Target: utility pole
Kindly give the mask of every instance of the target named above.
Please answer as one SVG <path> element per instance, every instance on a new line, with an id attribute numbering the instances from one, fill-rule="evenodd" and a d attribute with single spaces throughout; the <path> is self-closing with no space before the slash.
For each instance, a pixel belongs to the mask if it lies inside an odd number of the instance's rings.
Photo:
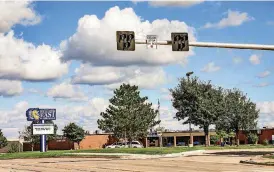
<path id="1" fill-rule="evenodd" d="M 191 125 L 191 114 L 189 114 L 189 126 L 190 138 L 189 147 L 193 147 L 193 139 Z M 188 83 L 190 82 L 190 78 L 189 80 L 190 75 L 191 75 L 195 72 L 187 72 L 186 75 L 188 79 Z"/>

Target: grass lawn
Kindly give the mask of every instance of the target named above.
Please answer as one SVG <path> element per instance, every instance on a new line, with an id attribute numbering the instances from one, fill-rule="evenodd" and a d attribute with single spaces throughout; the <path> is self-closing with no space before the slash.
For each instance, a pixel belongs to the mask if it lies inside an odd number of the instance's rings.
<path id="1" fill-rule="evenodd" d="M 38 158 L 71 157 L 88 157 L 93 158 L 97 157 L 112 158 L 117 158 L 120 156 L 110 155 L 79 155 L 65 154 L 68 153 L 119 153 L 140 154 L 159 155 L 164 154 L 177 153 L 196 150 L 216 150 L 237 149 L 248 149 L 269 148 L 274 148 L 274 146 L 272 145 L 265 146 L 261 145 L 242 145 L 238 147 L 236 146 L 224 146 L 226 147 L 214 146 L 207 147 L 201 146 L 196 146 L 191 148 L 187 147 L 169 147 L 161 148 L 157 147 L 145 148 L 130 148 L 102 149 L 94 149 L 78 150 L 56 151 L 49 151 L 44 153 L 36 152 L 28 152 L 0 154 L 0 160 L 5 159 L 19 159 Z"/>
<path id="2" fill-rule="evenodd" d="M 85 157 L 94 158 L 119 158 L 119 156 L 109 155 L 72 155 L 66 154 L 65 155 L 66 151 L 50 151 L 42 153 L 37 151 L 33 152 L 28 152 L 12 153 L 0 154 L 0 160 L 11 159 L 24 159 L 41 158 L 53 158 L 70 157 L 76 157 L 81 158 Z"/>

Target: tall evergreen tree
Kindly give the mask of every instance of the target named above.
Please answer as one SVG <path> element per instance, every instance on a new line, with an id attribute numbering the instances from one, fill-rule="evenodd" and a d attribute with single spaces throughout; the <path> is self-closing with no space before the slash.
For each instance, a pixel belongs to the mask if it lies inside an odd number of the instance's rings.
<path id="1" fill-rule="evenodd" d="M 141 97 L 138 88 L 138 86 L 126 84 L 122 84 L 119 88 L 114 91 L 114 96 L 109 100 L 110 104 L 106 111 L 100 114 L 102 118 L 97 121 L 98 125 L 98 128 L 107 132 L 113 132 L 117 138 L 125 138 L 131 143 L 132 140 L 145 137 L 147 134 L 149 129 L 155 126 L 160 123 L 160 120 L 155 120 L 158 111 L 152 108 L 152 103 L 147 103 L 148 97 Z"/>
<path id="2" fill-rule="evenodd" d="M 2 129 L 0 129 L 0 149 L 7 146 L 8 144 L 7 140 L 2 131 Z"/>

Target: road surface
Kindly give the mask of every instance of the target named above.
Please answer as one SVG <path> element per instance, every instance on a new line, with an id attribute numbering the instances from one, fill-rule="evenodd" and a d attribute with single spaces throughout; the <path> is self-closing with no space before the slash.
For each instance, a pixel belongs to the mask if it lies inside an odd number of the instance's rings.
<path id="1" fill-rule="evenodd" d="M 95 158 L 54 158 L 32 159 L 1 160 L 0 161 L 0 172 L 23 172 L 27 171 L 38 172 L 64 172 L 68 171 L 85 172 L 198 172 L 248 172 L 274 172 L 274 166 L 263 166 L 243 164 L 238 163 L 241 160 L 248 160 L 257 156 L 261 154 L 265 154 L 265 152 L 252 150 L 253 151 L 246 151 L 242 152 L 236 151 L 207 151 L 202 154 L 191 155 L 184 157 L 169 158 L 149 159 L 139 159 L 135 160 L 131 159 L 117 159 Z M 273 149 L 267 151 L 274 152 Z"/>

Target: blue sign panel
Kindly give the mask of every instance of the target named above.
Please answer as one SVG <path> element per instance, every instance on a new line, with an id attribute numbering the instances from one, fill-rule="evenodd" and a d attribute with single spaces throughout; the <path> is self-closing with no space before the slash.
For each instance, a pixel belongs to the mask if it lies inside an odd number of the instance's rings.
<path id="1" fill-rule="evenodd" d="M 47 120 L 56 120 L 56 109 L 43 109 L 35 108 L 31 108 L 26 111 L 26 116 L 28 121 Z"/>

